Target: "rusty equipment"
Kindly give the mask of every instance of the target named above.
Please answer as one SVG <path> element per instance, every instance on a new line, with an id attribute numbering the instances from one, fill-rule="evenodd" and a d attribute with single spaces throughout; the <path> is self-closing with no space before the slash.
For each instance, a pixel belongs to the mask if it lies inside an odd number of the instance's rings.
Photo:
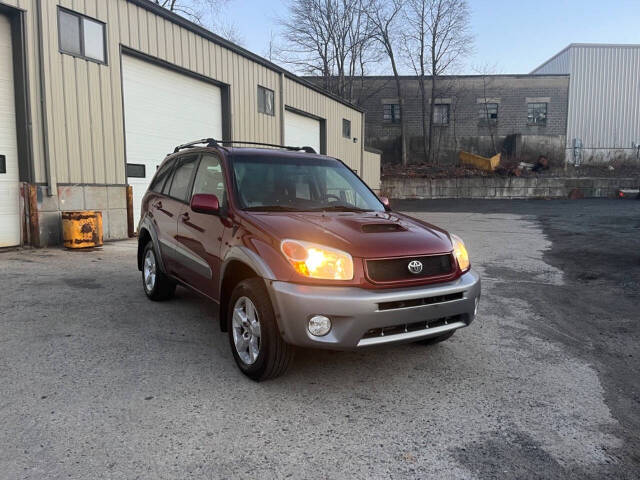
<path id="1" fill-rule="evenodd" d="M 459 155 L 460 160 L 464 164 L 471 165 L 477 168 L 487 171 L 493 171 L 497 168 L 500 163 L 501 157 L 501 152 L 489 158 L 463 151 L 461 151 Z"/>
<path id="2" fill-rule="evenodd" d="M 98 211 L 64 211 L 62 214 L 62 220 L 63 242 L 65 247 L 72 249 L 77 249 L 98 247 L 103 245 L 103 235 L 102 212 Z"/>

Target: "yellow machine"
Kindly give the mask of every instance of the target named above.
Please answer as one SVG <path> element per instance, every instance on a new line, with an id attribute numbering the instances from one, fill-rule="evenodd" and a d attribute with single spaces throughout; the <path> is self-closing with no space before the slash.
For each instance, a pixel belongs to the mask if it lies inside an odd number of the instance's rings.
<path id="1" fill-rule="evenodd" d="M 490 158 L 485 157 L 467 152 L 461 150 L 459 157 L 462 163 L 465 164 L 471 165 L 477 168 L 488 171 L 492 171 L 496 169 L 500 162 L 501 157 L 500 153 Z"/>

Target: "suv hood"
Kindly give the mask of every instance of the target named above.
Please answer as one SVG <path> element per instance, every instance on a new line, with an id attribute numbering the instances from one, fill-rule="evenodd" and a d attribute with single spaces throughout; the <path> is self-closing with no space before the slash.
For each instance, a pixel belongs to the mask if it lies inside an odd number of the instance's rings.
<path id="1" fill-rule="evenodd" d="M 452 245 L 447 232 L 432 225 L 395 212 L 262 212 L 244 212 L 256 226 L 265 231 L 278 242 L 284 239 L 293 239 L 312 242 L 346 251 L 355 257 L 368 258 L 379 258 L 424 255 L 447 253 L 452 251 Z"/>

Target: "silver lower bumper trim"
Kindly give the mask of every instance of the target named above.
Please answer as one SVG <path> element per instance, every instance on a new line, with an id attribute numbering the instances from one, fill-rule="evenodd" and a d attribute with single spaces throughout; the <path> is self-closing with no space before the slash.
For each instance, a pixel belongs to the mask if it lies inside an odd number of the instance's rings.
<path id="1" fill-rule="evenodd" d="M 387 343 L 415 340 L 431 337 L 467 326 L 464 322 L 459 321 L 436 327 L 396 334 L 364 338 L 358 342 L 357 347 L 361 347 L 379 345 Z"/>

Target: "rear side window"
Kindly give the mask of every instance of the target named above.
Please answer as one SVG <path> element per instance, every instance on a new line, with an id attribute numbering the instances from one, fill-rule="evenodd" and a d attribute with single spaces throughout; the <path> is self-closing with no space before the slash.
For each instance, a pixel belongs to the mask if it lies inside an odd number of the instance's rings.
<path id="1" fill-rule="evenodd" d="M 184 201 L 188 201 L 190 187 L 196 164 L 197 156 L 191 156 L 179 160 L 174 171 L 168 195 L 178 200 Z"/>
<path id="2" fill-rule="evenodd" d="M 150 185 L 149 190 L 159 193 L 161 192 L 167 178 L 171 172 L 174 162 L 172 159 L 163 165 L 159 168 Z"/>

